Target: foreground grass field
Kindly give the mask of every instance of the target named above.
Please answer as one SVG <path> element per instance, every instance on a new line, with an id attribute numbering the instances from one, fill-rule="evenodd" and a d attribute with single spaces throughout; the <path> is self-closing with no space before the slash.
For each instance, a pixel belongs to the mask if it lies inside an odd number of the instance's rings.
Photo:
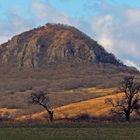
<path id="1" fill-rule="evenodd" d="M 85 122 L 81 123 L 55 124 L 48 126 L 50 125 L 46 125 L 26 126 L 21 126 L 7 127 L 0 128 L 0 140 L 139 140 L 140 138 L 140 134 L 139 136 L 140 130 L 140 123 L 130 124 L 122 123 L 116 124 L 118 123 L 83 123 Z"/>

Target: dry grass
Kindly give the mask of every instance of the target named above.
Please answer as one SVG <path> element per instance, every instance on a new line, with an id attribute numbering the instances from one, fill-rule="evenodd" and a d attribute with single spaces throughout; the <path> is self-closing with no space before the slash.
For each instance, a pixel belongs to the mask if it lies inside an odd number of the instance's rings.
<path id="1" fill-rule="evenodd" d="M 53 108 L 55 108 L 73 103 L 74 103 L 91 99 L 95 98 L 112 94 L 112 92 L 116 89 L 112 88 L 107 89 L 89 88 L 78 88 L 80 89 L 67 90 L 61 91 L 51 92 L 48 94 L 50 99 L 50 106 Z M 17 92 L 12 92 L 8 91 L 4 93 L 1 94 L 0 104 L 0 108 L 4 108 L 15 109 L 21 110 L 20 113 L 22 115 L 28 114 L 32 114 L 36 112 L 43 111 L 44 109 L 39 106 L 36 106 L 28 103 L 31 101 L 30 95 L 34 89 L 30 90 L 28 90 Z M 43 87 L 39 87 L 40 90 L 40 88 L 44 90 L 46 89 L 42 86 Z"/>
<path id="2" fill-rule="evenodd" d="M 90 115 L 90 116 L 99 117 L 108 115 L 109 111 L 110 111 L 111 107 L 110 105 L 105 104 L 105 99 L 108 98 L 116 98 L 116 95 L 107 95 L 109 96 L 101 97 L 97 98 L 88 100 L 87 101 L 83 101 L 76 103 L 74 103 L 60 107 L 54 109 L 55 115 L 54 113 L 56 121 L 58 119 L 60 119 L 71 118 L 80 114 L 86 113 Z M 45 111 L 37 113 L 36 113 L 31 116 L 30 117 L 32 119 L 34 119 L 45 120 L 44 116 L 48 115 L 47 114 L 47 112 Z M 28 115 L 22 116 L 16 119 L 22 121 L 27 120 L 28 117 L 29 119 L 29 116 Z M 121 95 L 122 94 L 117 94 L 117 97 L 120 97 Z"/>
<path id="3" fill-rule="evenodd" d="M 8 112 L 13 114 L 17 112 L 17 109 L 13 109 L 1 108 L 0 111 L 0 113 L 3 113 Z"/>

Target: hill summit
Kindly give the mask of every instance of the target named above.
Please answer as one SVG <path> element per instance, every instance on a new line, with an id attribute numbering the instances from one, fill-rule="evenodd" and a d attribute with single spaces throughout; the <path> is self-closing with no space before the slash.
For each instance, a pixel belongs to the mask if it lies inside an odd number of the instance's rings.
<path id="1" fill-rule="evenodd" d="M 2 64 L 11 64 L 20 67 L 20 68 L 26 66 L 39 67 L 43 65 L 46 65 L 50 63 L 71 62 L 84 62 L 112 64 L 118 66 L 123 66 L 123 64 L 118 60 L 117 60 L 113 54 L 109 53 L 100 45 L 95 41 L 85 34 L 74 27 L 69 26 L 60 24 L 51 24 L 49 23 L 44 26 L 37 28 L 31 30 L 15 36 L 10 40 L 4 44 L 0 45 L 0 59 Z"/>

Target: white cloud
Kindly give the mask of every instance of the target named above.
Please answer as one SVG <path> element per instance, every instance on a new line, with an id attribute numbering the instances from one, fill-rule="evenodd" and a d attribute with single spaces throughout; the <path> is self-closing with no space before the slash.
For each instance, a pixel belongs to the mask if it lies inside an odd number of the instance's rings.
<path id="1" fill-rule="evenodd" d="M 113 29 L 113 23 L 114 21 L 112 16 L 110 15 L 107 15 L 103 16 L 93 16 L 92 21 L 91 27 L 93 31 L 98 32 L 100 31 L 101 35 L 104 33 L 106 34 L 110 33 Z"/>
<path id="2" fill-rule="evenodd" d="M 38 2 L 39 1 L 34 1 L 32 5 L 33 11 L 34 11 L 37 18 L 43 21 L 48 22 L 57 23 L 72 24 L 72 19 L 71 19 L 66 15 L 64 13 L 57 10 L 53 7 L 52 6 L 52 5 L 44 3 Z"/>
<path id="3" fill-rule="evenodd" d="M 112 33 L 116 32 L 114 30 L 116 25 L 115 25 L 113 17 L 110 15 L 105 15 L 103 16 L 96 16 L 92 17 L 91 26 L 92 32 L 95 32 L 96 33 L 95 38 L 99 43 L 100 44 L 107 49 L 107 51 L 111 52 L 115 49 L 113 48 L 114 42 L 112 38 Z"/>
<path id="4" fill-rule="evenodd" d="M 124 12 L 124 15 L 127 21 L 130 21 L 127 23 L 135 24 L 139 23 L 138 24 L 140 23 L 140 9 L 131 8 L 127 8 Z"/>
<path id="5" fill-rule="evenodd" d="M 36 16 L 40 19 L 43 19 L 47 17 L 48 13 L 48 12 L 45 11 L 51 8 L 49 8 L 49 7 L 44 5 L 44 4 L 38 2 L 34 2 L 32 5 L 32 7 L 35 11 Z"/>
<path id="6" fill-rule="evenodd" d="M 99 38 L 99 44 L 100 44 L 105 47 L 108 51 L 111 51 L 112 49 L 113 42 L 112 41 L 109 37 L 105 36 L 103 36 Z"/>
<path id="7" fill-rule="evenodd" d="M 132 61 L 131 60 L 127 60 L 123 62 L 126 64 L 126 65 L 135 67 L 139 69 L 140 71 L 140 66 L 139 66 Z"/>
<path id="8" fill-rule="evenodd" d="M 98 16 L 93 16 L 93 18 L 91 20 L 91 26 L 92 32 L 95 32 L 96 34 L 95 39 L 109 51 L 114 53 L 117 57 L 123 61 L 128 60 L 132 60 L 130 61 L 135 62 L 135 66 L 133 62 L 133 66 L 139 67 L 138 66 L 138 65 L 140 61 L 140 45 L 139 47 L 140 42 L 139 38 L 140 34 L 139 30 L 140 28 L 140 15 L 139 10 L 125 9 L 119 14 L 121 15 L 117 15 L 122 18 L 118 20 L 118 18 L 112 15 L 105 14 L 105 13 Z"/>

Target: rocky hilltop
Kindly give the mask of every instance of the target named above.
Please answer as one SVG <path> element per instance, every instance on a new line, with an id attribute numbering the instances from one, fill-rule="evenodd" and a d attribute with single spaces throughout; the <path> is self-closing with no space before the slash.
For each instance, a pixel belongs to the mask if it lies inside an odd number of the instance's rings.
<path id="1" fill-rule="evenodd" d="M 86 35 L 82 32 L 75 28 L 70 26 L 59 24 L 46 24 L 46 25 L 23 33 L 19 35 L 14 36 L 12 39 L 5 43 L 1 45 L 0 46 L 0 59 L 2 64 L 11 65 L 17 66 L 17 67 L 21 68 L 25 66 L 37 67 L 41 67 L 42 65 L 46 65 L 50 63 L 71 62 L 71 61 L 76 62 L 85 62 L 111 64 L 118 66 L 123 66 L 123 65 L 120 61 L 116 59 L 114 55 L 109 53 L 101 46 L 95 41 Z"/>

